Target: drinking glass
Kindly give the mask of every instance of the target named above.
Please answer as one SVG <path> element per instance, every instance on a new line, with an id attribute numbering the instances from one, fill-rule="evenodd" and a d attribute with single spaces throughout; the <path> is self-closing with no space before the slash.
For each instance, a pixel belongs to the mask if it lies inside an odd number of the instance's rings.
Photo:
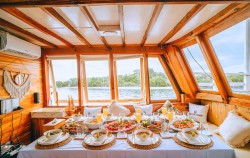
<path id="1" fill-rule="evenodd" d="M 99 128 L 100 128 L 102 120 L 102 113 L 101 115 L 100 113 L 96 115 L 96 119 L 98 124 L 99 124 Z"/>
<path id="2" fill-rule="evenodd" d="M 202 124 L 202 134 L 207 135 L 208 133 L 208 123 L 204 122 Z"/>
<path id="3" fill-rule="evenodd" d="M 169 122 L 169 123 L 173 121 L 174 113 L 175 112 L 172 111 L 168 112 L 168 116 L 167 114 Z"/>
<path id="4" fill-rule="evenodd" d="M 142 114 L 140 113 L 136 113 L 135 116 L 135 118 L 137 122 L 137 126 L 139 129 L 139 125 L 140 123 L 142 118 Z"/>
<path id="5" fill-rule="evenodd" d="M 103 108 L 103 115 L 105 119 L 108 115 L 108 108 Z"/>
<path id="6" fill-rule="evenodd" d="M 140 108 L 136 108 L 135 111 L 137 113 L 141 113 L 142 111 L 142 109 Z"/>
<path id="7" fill-rule="evenodd" d="M 183 117 L 184 116 L 187 118 L 189 118 L 189 112 L 188 111 L 184 111 L 183 113 Z"/>
<path id="8" fill-rule="evenodd" d="M 167 107 L 163 107 L 162 109 L 162 113 L 164 116 L 164 121 L 166 121 L 167 109 Z"/>

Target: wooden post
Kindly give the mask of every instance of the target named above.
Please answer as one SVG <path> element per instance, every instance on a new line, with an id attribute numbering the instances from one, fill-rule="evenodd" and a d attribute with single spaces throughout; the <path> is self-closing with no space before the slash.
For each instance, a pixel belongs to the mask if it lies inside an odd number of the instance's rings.
<path id="1" fill-rule="evenodd" d="M 146 103 L 149 104 L 151 102 L 150 97 L 150 86 L 149 77 L 148 62 L 148 56 L 147 54 L 143 54 L 143 56 L 144 68 L 143 68 L 145 76 L 145 82 L 144 80 L 145 84 L 145 88 L 146 98 Z"/>
<path id="2" fill-rule="evenodd" d="M 50 76 L 52 85 L 53 93 L 56 105 L 58 106 L 58 94 L 56 89 L 56 85 L 54 76 L 53 65 L 51 59 L 49 62 L 50 72 L 51 78 Z"/>
<path id="3" fill-rule="evenodd" d="M 144 68 L 143 63 L 144 65 L 143 60 L 143 58 L 140 58 L 140 72 L 141 86 L 141 91 L 142 99 L 145 100 L 145 81 L 144 77 L 146 77 L 144 75 L 144 71 L 143 66 Z"/>
<path id="4" fill-rule="evenodd" d="M 114 63 L 113 54 L 109 54 L 109 71 L 110 85 L 111 99 L 111 100 L 115 100 L 115 92 L 114 77 Z"/>
<path id="5" fill-rule="evenodd" d="M 83 59 L 82 63 L 83 73 L 83 83 L 84 87 L 85 101 L 88 102 L 88 94 L 87 83 L 86 70 L 85 66 L 85 62 Z"/>
<path id="6" fill-rule="evenodd" d="M 42 59 L 42 71 L 44 76 L 43 79 L 43 91 L 44 95 L 43 96 L 44 100 L 43 103 L 44 101 L 44 106 L 49 106 L 50 96 L 50 91 L 49 76 L 49 64 L 47 59 L 46 56 L 45 52 L 43 51 L 41 59 Z"/>
<path id="7" fill-rule="evenodd" d="M 202 52 L 210 70 L 214 79 L 221 96 L 222 96 L 224 102 L 226 103 L 230 102 L 229 101 L 228 97 L 232 95 L 232 92 L 230 87 L 228 83 L 225 75 L 223 71 L 216 55 L 211 43 L 207 37 L 206 38 L 204 34 L 201 34 L 196 37 L 196 38 L 198 45 L 199 45 Z"/>
<path id="8" fill-rule="evenodd" d="M 81 108 L 83 105 L 83 68 L 80 54 L 77 54 L 77 68 L 78 84 L 78 96 L 80 111 L 81 109 Z"/>
<path id="9" fill-rule="evenodd" d="M 245 51 L 245 57 L 244 55 L 245 63 L 245 72 L 246 74 L 244 78 L 245 85 L 244 90 L 250 92 L 250 19 L 246 20 L 246 36 Z"/>
<path id="10" fill-rule="evenodd" d="M 114 74 L 114 78 L 115 92 L 115 100 L 118 101 L 119 99 L 119 95 L 118 82 L 117 69 L 116 60 L 114 60 L 113 64 L 114 62 L 113 68 Z"/>

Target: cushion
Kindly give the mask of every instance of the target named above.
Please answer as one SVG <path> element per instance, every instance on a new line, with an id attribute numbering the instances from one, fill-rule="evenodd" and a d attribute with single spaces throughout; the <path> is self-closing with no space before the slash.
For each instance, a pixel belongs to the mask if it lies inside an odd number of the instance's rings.
<path id="1" fill-rule="evenodd" d="M 250 139 L 250 122 L 241 116 L 240 116 L 234 111 L 230 111 L 228 114 L 228 115 L 224 121 L 220 126 L 218 131 L 225 141 L 225 142 L 234 147 L 241 147 L 245 146 Z"/>
<path id="2" fill-rule="evenodd" d="M 133 105 L 134 109 L 139 108 L 141 108 L 142 113 L 146 114 L 147 115 L 152 115 L 153 111 L 153 107 L 152 104 L 148 104 L 150 105 Z"/>
<path id="3" fill-rule="evenodd" d="M 88 116 L 87 115 L 91 116 L 95 116 L 99 113 L 101 113 L 101 109 L 103 108 L 99 107 L 94 107 L 92 108 L 84 107 L 84 116 Z"/>
<path id="4" fill-rule="evenodd" d="M 207 117 L 209 106 L 210 105 L 199 105 L 191 103 L 189 103 L 189 117 L 193 119 L 198 122 L 201 122 L 206 123 L 207 121 Z"/>
<path id="5" fill-rule="evenodd" d="M 130 110 L 127 108 L 119 104 L 115 101 L 113 100 L 110 105 L 109 108 L 109 113 L 113 114 L 115 116 L 123 115 L 128 116 L 130 114 Z"/>

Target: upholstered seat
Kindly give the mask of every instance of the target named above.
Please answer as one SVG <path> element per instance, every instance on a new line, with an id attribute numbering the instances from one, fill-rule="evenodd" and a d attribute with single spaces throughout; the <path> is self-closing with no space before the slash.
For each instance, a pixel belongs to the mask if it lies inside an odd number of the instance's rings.
<path id="1" fill-rule="evenodd" d="M 237 158 L 249 158 L 250 156 L 250 143 L 248 143 L 245 147 L 239 148 L 233 148 L 235 149 L 236 157 Z M 211 123 L 207 123 L 209 124 L 209 129 L 212 131 L 216 132 L 218 130 L 218 126 L 215 125 Z M 223 141 L 224 141 L 222 137 L 218 134 L 215 133 L 214 135 L 216 136 Z"/>

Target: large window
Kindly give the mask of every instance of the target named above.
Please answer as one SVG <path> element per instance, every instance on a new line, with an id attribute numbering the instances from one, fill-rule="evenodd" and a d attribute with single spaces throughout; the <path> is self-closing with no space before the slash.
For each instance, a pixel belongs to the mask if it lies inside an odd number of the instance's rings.
<path id="1" fill-rule="evenodd" d="M 245 20 L 232 27 L 225 30 L 214 36 L 210 38 L 210 40 L 215 50 L 217 56 L 223 69 L 232 90 L 234 92 L 249 94 L 250 94 L 250 74 L 249 76 L 250 70 L 250 50 L 249 41 L 247 45 L 246 35 L 248 34 L 248 42 L 250 39 L 250 32 L 249 34 L 250 28 L 250 22 L 249 20 Z M 247 30 L 247 26 L 248 24 L 248 28 Z"/>
<path id="2" fill-rule="evenodd" d="M 200 88 L 200 89 L 207 90 L 213 90 L 217 91 L 217 88 L 210 71 L 205 60 L 203 55 L 198 45 L 199 44 L 196 44 L 189 47 L 183 49 L 185 55 L 191 69 Z"/>
<path id="3" fill-rule="evenodd" d="M 177 97 L 172 87 L 170 82 L 167 77 L 158 58 L 156 57 L 150 57 L 152 58 L 148 58 L 149 73 L 150 89 L 150 94 L 151 100 L 164 100 L 170 98 L 172 99 Z"/>
<path id="4" fill-rule="evenodd" d="M 141 74 L 142 68 L 142 57 L 136 57 L 132 55 L 130 56 L 117 55 L 119 56 L 115 56 L 116 74 L 115 78 L 116 76 L 117 87 L 118 91 L 116 92 L 118 97 L 118 100 L 138 100 L 138 99 L 142 100 L 144 93 L 143 95 L 142 84 L 142 78 Z"/>
<path id="5" fill-rule="evenodd" d="M 74 100 L 78 100 L 78 85 L 76 60 L 75 59 L 71 59 L 63 60 L 65 59 L 61 60 L 51 60 L 49 61 L 50 69 L 50 100 L 51 98 L 50 103 L 52 105 L 60 105 L 60 104 L 64 105 L 67 103 L 68 97 L 72 97 Z"/>
<path id="6" fill-rule="evenodd" d="M 109 69 L 109 65 L 108 56 L 96 56 L 92 57 L 86 56 L 82 56 L 83 63 L 83 67 L 84 81 L 83 87 L 84 86 L 85 101 L 106 101 L 110 100 L 110 88 Z"/>

